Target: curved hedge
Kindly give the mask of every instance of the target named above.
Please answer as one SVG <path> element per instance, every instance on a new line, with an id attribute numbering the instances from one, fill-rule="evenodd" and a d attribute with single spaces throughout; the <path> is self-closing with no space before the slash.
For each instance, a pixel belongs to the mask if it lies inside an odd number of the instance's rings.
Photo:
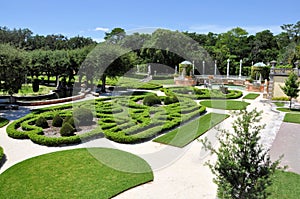
<path id="1" fill-rule="evenodd" d="M 2 161 L 4 157 L 4 152 L 2 147 L 0 145 L 0 167 L 2 162 Z"/>
<path id="2" fill-rule="evenodd" d="M 1 128 L 5 126 L 9 123 L 9 120 L 5 118 L 0 117 L 0 128 Z"/>
<path id="3" fill-rule="evenodd" d="M 147 141 L 168 130 L 175 128 L 181 124 L 196 117 L 205 112 L 206 108 L 198 104 L 192 99 L 176 95 L 176 93 L 168 90 L 165 99 L 166 104 L 161 106 L 147 106 L 139 103 L 150 94 L 127 96 L 111 97 L 109 101 L 100 99 L 95 100 L 91 105 L 88 100 L 87 104 L 80 103 L 75 106 L 83 108 L 95 104 L 95 114 L 98 119 L 99 127 L 89 132 L 78 135 L 54 137 L 45 136 L 42 128 L 35 125 L 38 117 L 43 117 L 50 121 L 59 111 L 59 116 L 63 118 L 65 123 L 67 118 L 74 118 L 71 109 L 72 105 L 64 105 L 36 110 L 32 113 L 11 123 L 7 128 L 7 132 L 10 137 L 20 139 L 29 139 L 38 144 L 50 146 L 58 146 L 68 144 L 76 144 L 94 137 L 104 136 L 116 142 L 125 143 L 137 143 Z"/>
<path id="4" fill-rule="evenodd" d="M 236 90 L 228 90 L 228 92 L 227 94 L 223 94 L 221 90 L 217 89 L 210 89 L 212 90 L 206 89 L 201 89 L 188 87 L 186 88 L 171 88 L 170 90 L 177 96 L 185 97 L 193 99 L 201 100 L 202 99 L 237 99 L 241 97 L 242 97 L 243 94 L 242 91 Z"/>

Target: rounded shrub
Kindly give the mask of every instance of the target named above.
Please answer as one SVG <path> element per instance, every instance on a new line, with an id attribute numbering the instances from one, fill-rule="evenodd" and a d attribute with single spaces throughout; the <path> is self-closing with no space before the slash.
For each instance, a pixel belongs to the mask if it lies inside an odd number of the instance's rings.
<path id="1" fill-rule="evenodd" d="M 166 105 L 175 103 L 179 102 L 178 98 L 175 96 L 168 96 L 164 98 L 164 104 Z"/>
<path id="2" fill-rule="evenodd" d="M 64 120 L 63 123 L 68 123 L 74 128 L 76 128 L 76 124 L 77 126 L 79 124 L 78 120 L 71 116 L 67 116 Z"/>
<path id="3" fill-rule="evenodd" d="M 161 104 L 161 102 L 158 96 L 156 95 L 148 95 L 144 98 L 143 103 L 144 105 L 151 106 L 158 104 Z"/>
<path id="4" fill-rule="evenodd" d="M 83 126 L 92 124 L 93 120 L 93 115 L 91 110 L 86 108 L 80 107 L 81 108 L 76 108 L 73 113 L 73 114 L 75 125 L 77 121 L 75 120 L 78 120 L 78 124 Z"/>
<path id="5" fill-rule="evenodd" d="M 72 125 L 67 122 L 66 123 L 65 122 L 60 130 L 61 137 L 62 136 L 73 136 L 75 131 L 75 130 L 72 126 Z"/>
<path id="6" fill-rule="evenodd" d="M 43 128 L 48 128 L 49 126 L 47 120 L 42 116 L 40 116 L 36 121 L 36 123 L 35 121 L 36 126 Z"/>
<path id="7" fill-rule="evenodd" d="M 63 123 L 63 121 L 62 117 L 57 114 L 54 116 L 52 123 L 52 126 L 57 127 L 61 127 Z"/>

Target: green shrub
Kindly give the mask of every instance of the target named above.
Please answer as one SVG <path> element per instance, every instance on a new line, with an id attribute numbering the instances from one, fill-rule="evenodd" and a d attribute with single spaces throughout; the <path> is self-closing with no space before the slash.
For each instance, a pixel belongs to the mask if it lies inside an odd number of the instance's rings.
<path id="1" fill-rule="evenodd" d="M 81 108 L 76 108 L 73 113 L 73 118 L 74 116 L 75 120 L 78 120 L 78 124 L 83 126 L 92 124 L 93 120 L 93 115 L 91 110 L 86 108 L 80 107 Z"/>
<path id="2" fill-rule="evenodd" d="M 179 102 L 178 98 L 175 96 L 168 96 L 164 98 L 164 104 L 167 105 Z"/>
<path id="3" fill-rule="evenodd" d="M 272 100 L 283 101 L 289 101 L 289 97 L 283 96 L 279 97 L 273 97 Z"/>
<path id="4" fill-rule="evenodd" d="M 40 116 L 36 121 L 36 123 L 35 121 L 36 126 L 43 128 L 48 128 L 49 126 L 47 120 L 42 116 Z"/>
<path id="5" fill-rule="evenodd" d="M 9 123 L 9 120 L 5 118 L 0 117 L 0 128 L 3 127 Z"/>
<path id="6" fill-rule="evenodd" d="M 63 123 L 63 121 L 62 117 L 60 117 L 57 113 L 54 117 L 52 122 L 52 126 L 57 127 L 61 127 Z"/>
<path id="7" fill-rule="evenodd" d="M 157 104 L 161 104 L 161 102 L 158 96 L 156 95 L 148 95 L 144 98 L 143 103 L 144 105 L 148 106 L 152 106 Z"/>
<path id="8" fill-rule="evenodd" d="M 79 121 L 75 118 L 71 116 L 67 116 L 64 121 L 63 123 L 69 123 L 73 128 L 77 128 L 75 127 L 79 125 Z"/>
<path id="9" fill-rule="evenodd" d="M 1 167 L 1 163 L 4 157 L 4 152 L 2 147 L 0 147 L 0 165 Z"/>
<path id="10" fill-rule="evenodd" d="M 70 136 L 74 135 L 75 130 L 72 126 L 72 125 L 67 122 L 66 123 L 65 122 L 60 130 L 61 137 L 62 136 Z"/>

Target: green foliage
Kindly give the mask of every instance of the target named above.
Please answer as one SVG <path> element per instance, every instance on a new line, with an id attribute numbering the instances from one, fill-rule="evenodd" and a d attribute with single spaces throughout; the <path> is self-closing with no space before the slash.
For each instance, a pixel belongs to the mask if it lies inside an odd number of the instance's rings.
<path id="1" fill-rule="evenodd" d="M 112 198 L 121 193 L 129 189 L 153 180 L 153 173 L 148 163 L 144 160 L 137 156 L 120 150 L 104 148 L 87 148 L 81 149 L 66 150 L 47 154 L 29 159 L 14 165 L 5 171 L 0 176 L 0 198 L 37 198 L 37 189 L 41 198 L 103 198 Z"/>
<path id="2" fill-rule="evenodd" d="M 1 128 L 5 126 L 9 123 L 9 120 L 5 118 L 0 117 L 0 128 Z"/>
<path id="3" fill-rule="evenodd" d="M 73 128 L 77 128 L 75 127 L 79 125 L 79 121 L 75 118 L 72 116 L 68 116 L 64 119 L 63 123 L 69 123 Z"/>
<path id="4" fill-rule="evenodd" d="M 42 116 L 41 116 L 37 118 L 36 123 L 35 121 L 36 126 L 43 128 L 48 128 L 49 126 L 47 120 Z"/>
<path id="5" fill-rule="evenodd" d="M 66 123 L 65 122 L 60 130 L 61 137 L 62 136 L 73 136 L 75 131 L 75 130 L 72 126 L 72 125 L 67 122 Z"/>
<path id="6" fill-rule="evenodd" d="M 4 157 L 4 152 L 2 147 L 0 145 L 0 168 L 2 165 L 1 164 Z"/>
<path id="7" fill-rule="evenodd" d="M 256 97 L 260 96 L 260 94 L 254 93 L 250 93 L 248 94 L 242 98 L 244 99 L 248 99 L 252 100 L 258 98 Z"/>
<path id="8" fill-rule="evenodd" d="M 39 79 L 34 79 L 32 83 L 32 88 L 33 92 L 38 92 L 39 90 Z"/>
<path id="9" fill-rule="evenodd" d="M 143 103 L 143 104 L 147 106 L 151 106 L 161 104 L 161 102 L 158 96 L 153 94 L 149 95 L 148 95 L 144 98 Z"/>
<path id="10" fill-rule="evenodd" d="M 179 102 L 178 98 L 174 95 L 175 96 L 168 96 L 164 98 L 164 105 L 172 104 L 175 103 Z"/>
<path id="11" fill-rule="evenodd" d="M 283 102 L 272 102 L 278 107 L 284 107 L 285 103 Z"/>
<path id="12" fill-rule="evenodd" d="M 53 119 L 52 122 L 52 126 L 57 127 L 61 127 L 63 123 L 63 121 L 62 117 L 58 114 L 56 114 Z"/>
<path id="13" fill-rule="evenodd" d="M 290 107 L 291 109 L 292 100 L 293 98 L 297 98 L 299 95 L 299 90 L 300 92 L 299 86 L 300 82 L 298 80 L 298 75 L 293 72 L 289 75 L 288 79 L 285 80 L 285 85 L 280 87 L 283 91 L 290 99 Z"/>
<path id="14" fill-rule="evenodd" d="M 281 96 L 283 97 L 273 97 L 272 100 L 285 101 L 289 101 L 290 100 L 289 97 Z"/>
<path id="15" fill-rule="evenodd" d="M 81 108 L 75 108 L 73 112 L 73 116 L 77 121 L 78 119 L 78 124 L 84 126 L 92 124 L 93 120 L 93 115 L 91 110 L 87 108 L 79 107 Z"/>
<path id="16" fill-rule="evenodd" d="M 238 199 L 242 198 L 246 199 L 261 198 L 266 198 L 270 193 L 266 190 L 272 183 L 272 176 L 279 164 L 279 160 L 271 163 L 270 157 L 267 150 L 264 150 L 263 146 L 259 142 L 260 137 L 259 135 L 261 131 L 266 125 L 256 125 L 260 120 L 261 111 L 258 113 L 256 109 L 249 112 L 245 110 L 240 111 L 235 113 L 237 117 L 232 126 L 234 131 L 230 132 L 225 130 L 220 130 L 221 135 L 217 138 L 221 146 L 217 149 L 214 148 L 211 143 L 207 143 L 207 140 L 202 141 L 204 147 L 217 156 L 217 161 L 214 163 L 206 162 L 215 176 L 214 182 L 218 185 L 218 198 Z"/>
<path id="17" fill-rule="evenodd" d="M 252 66 L 251 69 L 251 78 L 255 80 L 258 78 L 259 78 L 259 77 L 261 73 L 262 79 L 262 80 L 269 79 L 270 68 L 268 67 L 260 67 Z"/>

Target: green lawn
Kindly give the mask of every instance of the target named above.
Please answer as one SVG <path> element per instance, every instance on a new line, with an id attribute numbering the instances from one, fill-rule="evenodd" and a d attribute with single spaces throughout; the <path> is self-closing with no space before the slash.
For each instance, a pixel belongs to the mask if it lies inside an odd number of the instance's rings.
<path id="1" fill-rule="evenodd" d="M 259 95 L 260 97 L 260 94 L 254 93 L 250 93 L 248 94 L 242 98 L 245 99 L 249 99 L 253 100 L 257 98 Z"/>
<path id="2" fill-rule="evenodd" d="M 298 113 L 294 114 L 296 113 L 286 113 L 286 114 L 283 121 L 286 122 L 292 123 L 296 123 L 300 124 L 300 114 Z"/>
<path id="3" fill-rule="evenodd" d="M 300 109 L 295 109 L 291 108 L 293 109 L 285 108 L 277 108 L 278 111 L 287 112 L 296 113 L 300 113 Z"/>
<path id="4" fill-rule="evenodd" d="M 5 118 L 0 117 L 0 128 L 1 128 L 5 126 L 9 123 L 9 120 Z"/>
<path id="5" fill-rule="evenodd" d="M 205 115 L 174 130 L 164 135 L 159 137 L 154 140 L 156 142 L 162 143 L 178 147 L 183 147 L 185 146 L 203 134 L 216 125 L 224 120 L 230 116 L 225 114 L 210 113 L 206 115 Z"/>
<path id="6" fill-rule="evenodd" d="M 283 102 L 272 102 L 278 107 L 284 107 L 285 103 Z"/>
<path id="7" fill-rule="evenodd" d="M 298 199 L 300 195 L 300 191 L 299 187 L 300 183 L 300 175 L 290 172 L 276 171 L 274 177 L 273 186 L 272 184 L 270 188 L 269 186 L 269 190 L 272 195 L 267 198 L 272 199 Z"/>
<path id="8" fill-rule="evenodd" d="M 32 87 L 32 85 L 30 84 L 26 85 L 23 85 L 21 89 L 19 90 L 18 94 L 16 94 L 14 95 L 21 96 L 34 96 L 46 94 L 49 94 L 51 90 L 55 90 L 56 89 L 55 87 L 51 87 L 40 85 L 39 87 L 39 91 L 37 92 L 33 92 Z M 7 95 L 7 93 L 0 92 L 0 95 Z"/>
<path id="9" fill-rule="evenodd" d="M 13 166 L 0 175 L 0 198 L 61 198 L 99 198 L 103 199 L 110 198 L 126 190 L 131 188 L 153 180 L 153 174 L 149 165 L 142 159 L 132 154 L 120 150 L 103 148 L 91 148 L 89 149 L 79 149 L 56 152 L 32 158 L 24 161 Z M 121 170 L 132 171 L 133 172 L 125 172 Z M 105 164 L 100 160 L 106 160 Z M 115 170 L 116 167 L 121 169 Z"/>
<path id="10" fill-rule="evenodd" d="M 224 100 L 206 100 L 199 103 L 203 106 L 205 106 L 211 108 L 219 109 L 232 110 L 239 110 L 246 109 L 246 107 L 251 103 L 249 103 L 242 101 Z"/>

